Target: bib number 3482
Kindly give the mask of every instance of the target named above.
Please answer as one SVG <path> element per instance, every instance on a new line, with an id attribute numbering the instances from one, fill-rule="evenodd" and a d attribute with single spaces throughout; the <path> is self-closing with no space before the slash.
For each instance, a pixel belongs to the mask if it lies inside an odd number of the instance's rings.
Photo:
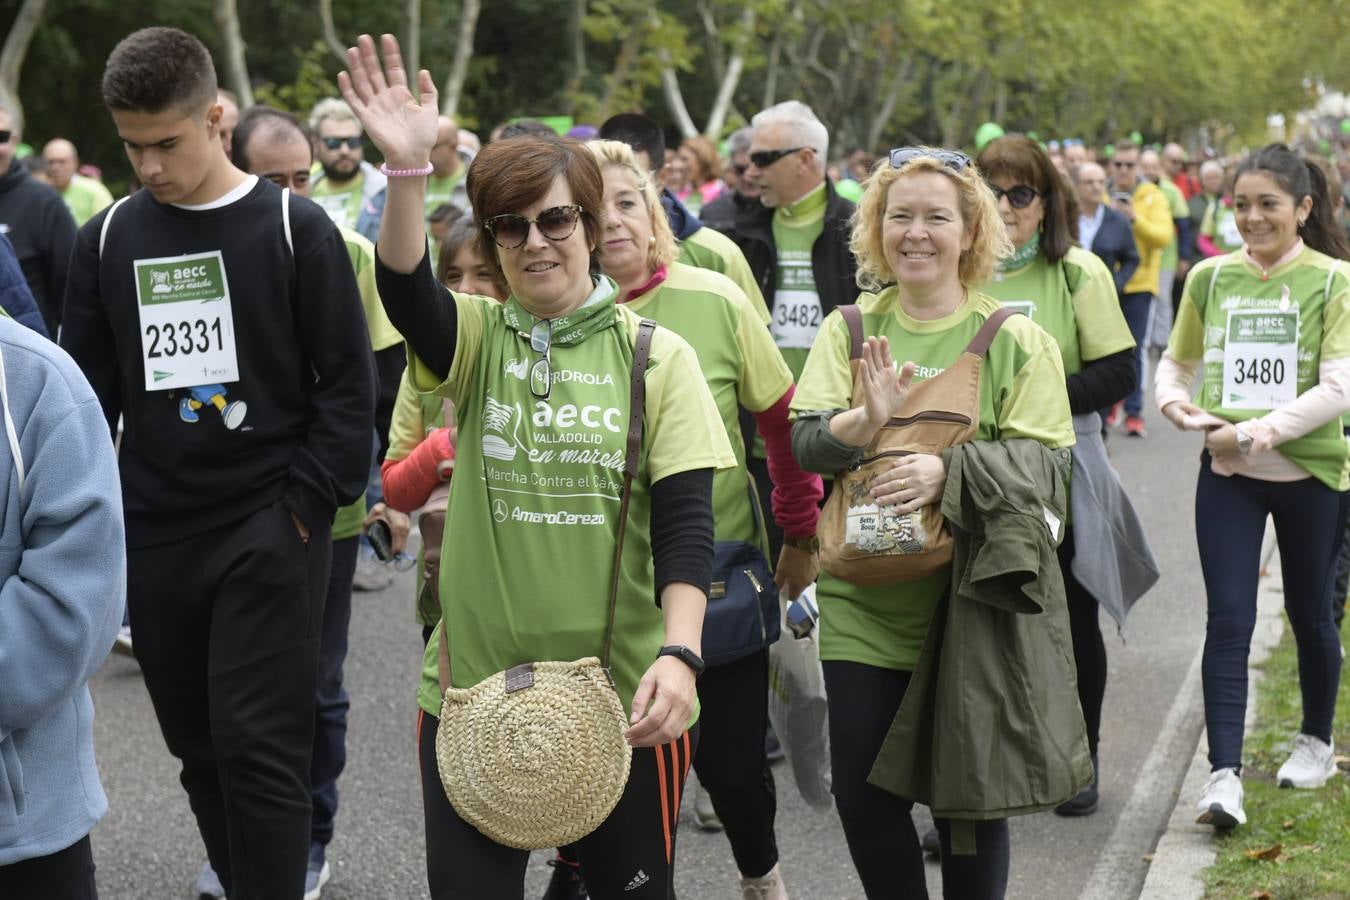
<path id="1" fill-rule="evenodd" d="M 172 257 L 138 260 L 134 263 L 146 390 L 162 390 L 239 381 L 231 298 L 220 251 Z"/>
<path id="2" fill-rule="evenodd" d="M 1230 409 L 1269 410 L 1281 408 L 1294 400 L 1297 395 L 1299 312 L 1295 309 L 1286 311 L 1248 311 L 1234 310 L 1229 313 L 1224 353 L 1222 407 Z"/>

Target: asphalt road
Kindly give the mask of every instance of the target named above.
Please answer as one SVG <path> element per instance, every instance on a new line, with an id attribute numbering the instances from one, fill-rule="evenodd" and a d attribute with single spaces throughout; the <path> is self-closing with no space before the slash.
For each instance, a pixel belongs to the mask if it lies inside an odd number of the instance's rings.
<path id="1" fill-rule="evenodd" d="M 1049 814 L 1014 819 L 1011 898 L 1078 898 L 1108 849 L 1117 861 L 1097 876 L 1108 897 L 1135 897 L 1146 874 L 1148 855 L 1164 827 L 1199 732 L 1198 709 L 1188 710 L 1163 753 L 1159 771 L 1141 771 L 1204 634 L 1204 598 L 1193 538 L 1192 513 L 1199 438 L 1176 432 L 1154 411 L 1144 440 L 1112 436 L 1110 453 L 1144 519 L 1164 574 L 1161 583 L 1134 609 L 1121 640 L 1103 616 L 1111 665 L 1101 749 L 1102 808 L 1088 819 L 1068 820 Z M 336 837 L 328 852 L 334 876 L 322 895 L 333 900 L 425 897 L 424 848 L 414 740 L 414 693 L 421 656 L 420 633 L 412 618 L 412 574 L 406 572 L 389 590 L 355 596 L 346 679 L 352 697 L 348 766 L 343 778 Z M 185 898 L 205 855 L 172 759 L 164 748 L 136 663 L 112 656 L 93 681 L 98 759 L 111 810 L 92 835 L 100 890 L 104 898 Z M 800 800 L 784 765 L 775 767 L 779 797 L 778 836 L 784 873 L 793 898 L 851 900 L 862 896 L 835 815 L 815 813 Z M 723 835 L 701 833 L 692 821 L 692 793 L 687 796 L 678 839 L 677 893 L 686 900 L 737 898 L 735 866 Z M 529 869 L 526 897 L 540 897 L 550 871 L 537 853 Z M 1141 775 L 1164 787 L 1129 802 Z M 931 896 L 941 896 L 939 866 L 928 866 Z M 927 823 L 922 812 L 915 814 L 921 830 Z M 1121 821 L 1127 804 L 1135 813 Z"/>

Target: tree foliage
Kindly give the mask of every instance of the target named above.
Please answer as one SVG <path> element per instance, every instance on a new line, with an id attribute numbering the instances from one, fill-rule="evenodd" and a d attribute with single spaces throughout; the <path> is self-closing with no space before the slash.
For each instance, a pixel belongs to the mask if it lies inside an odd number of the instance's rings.
<path id="1" fill-rule="evenodd" d="M 566 115 L 594 123 L 615 112 L 642 108 L 678 132 L 707 130 L 716 138 L 739 126 L 766 104 L 793 97 L 809 102 L 828 126 L 836 149 L 916 142 L 967 145 L 978 123 L 994 119 L 1006 128 L 1104 143 L 1121 133 L 1139 129 L 1148 139 L 1237 143 L 1262 133 L 1267 115 L 1306 109 L 1318 87 L 1350 88 L 1350 0 L 1136 0 L 1129 4 L 1090 4 L 1059 0 L 675 0 L 509 0 L 481 5 L 455 113 L 467 126 L 485 130 L 513 116 Z M 116 170 L 123 158 L 97 93 L 103 62 L 117 39 L 149 23 L 180 26 L 204 38 L 225 74 L 226 46 L 210 0 L 50 0 L 24 60 L 19 88 L 31 143 L 59 134 L 75 140 L 85 158 Z M 259 98 L 303 113 L 321 96 L 333 94 L 340 49 L 362 32 L 401 32 L 420 15 L 420 60 L 444 86 L 456 56 L 462 0 L 422 0 L 394 4 L 363 0 L 314 0 L 291 5 L 236 0 L 248 76 Z M 24 0 L 0 0 L 0 21 L 16 21 Z"/>

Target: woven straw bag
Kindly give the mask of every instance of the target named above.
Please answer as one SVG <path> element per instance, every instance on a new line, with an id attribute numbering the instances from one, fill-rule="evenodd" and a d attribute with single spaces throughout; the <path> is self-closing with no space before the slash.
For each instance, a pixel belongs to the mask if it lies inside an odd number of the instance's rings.
<path id="1" fill-rule="evenodd" d="M 495 674 L 464 690 L 451 687 L 447 635 L 442 617 L 438 671 L 443 696 L 436 742 L 437 765 L 442 784 L 456 813 L 494 842 L 520 849 L 544 849 L 572 843 L 595 830 L 610 815 L 626 788 L 631 766 L 631 749 L 623 737 L 628 723 L 608 668 L 616 612 L 619 575 L 632 481 L 637 468 L 645 401 L 645 375 L 655 323 L 643 319 L 634 348 L 624 480 L 602 658 L 527 663 Z"/>

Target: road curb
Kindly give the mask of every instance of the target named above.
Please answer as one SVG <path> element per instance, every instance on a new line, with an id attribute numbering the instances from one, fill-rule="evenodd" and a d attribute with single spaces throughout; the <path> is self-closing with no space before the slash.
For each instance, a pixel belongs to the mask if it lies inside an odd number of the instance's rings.
<path id="1" fill-rule="evenodd" d="M 1210 773 L 1207 738 L 1202 731 L 1166 829 L 1157 843 L 1139 900 L 1198 900 L 1204 896 L 1203 872 L 1215 863 L 1214 828 L 1195 824 L 1194 805 Z M 1278 554 L 1268 551 L 1262 554 L 1266 563 L 1257 596 L 1257 616 L 1249 658 L 1249 684 L 1246 727 L 1249 732 L 1254 727 L 1257 693 L 1262 672 L 1254 667 L 1266 660 L 1280 639 L 1285 626 L 1283 591 Z M 1191 667 L 1198 674 L 1203 645 Z M 1273 548 L 1273 532 L 1267 529 L 1267 547 Z"/>

